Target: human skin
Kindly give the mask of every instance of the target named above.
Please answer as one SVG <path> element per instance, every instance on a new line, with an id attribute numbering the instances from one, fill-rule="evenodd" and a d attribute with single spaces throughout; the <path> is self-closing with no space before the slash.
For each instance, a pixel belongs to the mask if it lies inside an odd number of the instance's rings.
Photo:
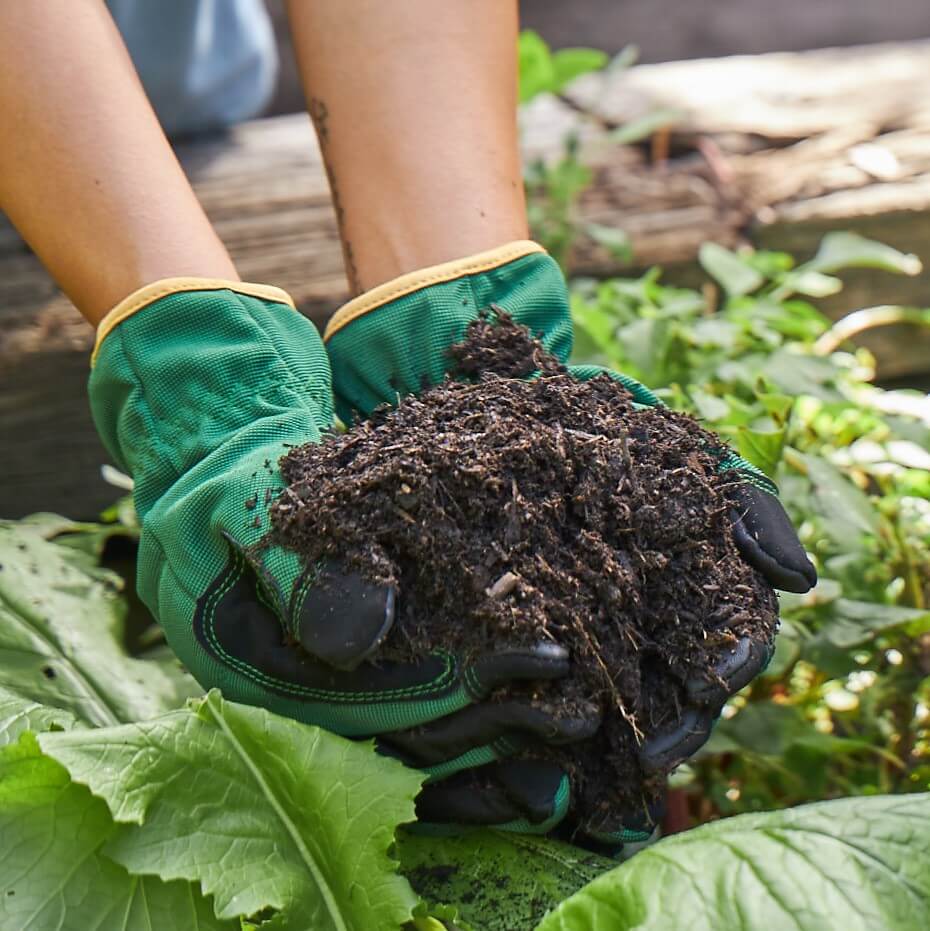
<path id="1" fill-rule="evenodd" d="M 288 0 L 292 34 L 309 109 L 316 126 L 330 179 L 351 290 L 357 294 L 404 273 L 481 252 L 528 236 L 516 124 L 518 15 L 516 0 L 322 0 Z"/>
<path id="2" fill-rule="evenodd" d="M 357 293 L 410 271 L 482 251 L 528 236 L 517 140 L 516 3 L 511 0 L 379 0 L 290 0 L 289 13 L 304 86 L 329 173 L 351 291 Z M 149 104 L 103 0 L 39 0 L 0 6 L 0 205 L 80 312 L 94 325 L 126 295 L 160 278 L 189 276 L 239 280 L 234 265 L 203 212 Z"/>
<path id="3" fill-rule="evenodd" d="M 32 0 L 0 4 L 0 206 L 88 322 L 95 324 L 119 301 L 146 284 L 168 277 L 193 276 L 239 280 L 234 265 L 203 212 L 149 104 L 120 37 L 102 0 Z"/>

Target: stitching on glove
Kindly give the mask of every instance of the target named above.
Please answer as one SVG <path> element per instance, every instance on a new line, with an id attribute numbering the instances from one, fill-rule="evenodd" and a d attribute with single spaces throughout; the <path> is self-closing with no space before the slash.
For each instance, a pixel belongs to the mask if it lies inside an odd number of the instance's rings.
<path id="1" fill-rule="evenodd" d="M 305 569 L 300 578 L 299 586 L 297 596 L 294 600 L 287 622 L 291 635 L 297 639 L 298 627 L 298 620 L 301 615 L 305 601 L 316 582 L 316 578 L 312 576 L 309 569 Z"/>

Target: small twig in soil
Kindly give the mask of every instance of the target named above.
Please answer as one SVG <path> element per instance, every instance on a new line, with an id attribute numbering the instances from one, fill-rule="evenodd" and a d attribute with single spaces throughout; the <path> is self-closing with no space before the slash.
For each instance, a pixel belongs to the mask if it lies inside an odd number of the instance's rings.
<path id="1" fill-rule="evenodd" d="M 503 598 L 512 593 L 520 582 L 520 576 L 508 571 L 501 576 L 495 583 L 486 590 L 486 594 L 490 599 L 495 600 Z"/>

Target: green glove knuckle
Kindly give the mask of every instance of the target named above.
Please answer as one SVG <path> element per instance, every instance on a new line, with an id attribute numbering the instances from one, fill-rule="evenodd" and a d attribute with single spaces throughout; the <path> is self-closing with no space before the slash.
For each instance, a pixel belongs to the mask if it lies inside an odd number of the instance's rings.
<path id="1" fill-rule="evenodd" d="M 608 845 L 619 845 L 647 843 L 653 836 L 656 829 L 648 830 L 644 830 L 623 828 L 613 832 L 602 833 L 600 832 L 587 832 L 589 837 L 594 841 Z"/>
<path id="2" fill-rule="evenodd" d="M 419 769 L 427 774 L 427 784 L 439 781 L 464 770 L 476 768 L 497 761 L 501 757 L 492 743 L 484 746 L 474 748 L 450 760 L 428 766 L 419 767 Z"/>
<path id="3" fill-rule="evenodd" d="M 464 770 L 476 768 L 512 756 L 521 749 L 523 742 L 506 737 L 500 737 L 485 745 L 475 747 L 452 759 L 428 766 L 420 766 L 420 770 L 428 774 L 427 783 L 439 781 Z"/>

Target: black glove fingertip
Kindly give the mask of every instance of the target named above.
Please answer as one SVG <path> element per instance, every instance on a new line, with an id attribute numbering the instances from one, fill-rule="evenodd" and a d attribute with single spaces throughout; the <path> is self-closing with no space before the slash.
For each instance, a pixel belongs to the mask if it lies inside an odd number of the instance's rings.
<path id="1" fill-rule="evenodd" d="M 639 750 L 639 760 L 644 770 L 648 772 L 669 771 L 691 756 L 709 739 L 715 715 L 703 709 L 691 708 L 683 713 L 678 727 L 667 733 L 655 736 L 645 741 Z"/>
<path id="2" fill-rule="evenodd" d="M 295 587 L 298 638 L 302 646 L 312 655 L 335 669 L 351 671 L 372 655 L 390 630 L 394 621 L 396 593 L 394 587 L 371 582 L 356 573 L 345 573 L 330 565 L 320 573 L 305 573 Z"/>
<path id="3" fill-rule="evenodd" d="M 689 698 L 695 703 L 718 712 L 728 698 L 746 686 L 763 671 L 771 657 L 772 648 L 768 645 L 745 635 L 739 638 L 731 647 L 727 649 L 712 669 L 713 677 L 692 678 L 685 684 Z"/>
<path id="4" fill-rule="evenodd" d="M 417 821 L 431 823 L 451 823 L 493 826 L 524 820 L 535 825 L 543 824 L 554 817 L 563 817 L 568 806 L 570 791 L 566 774 L 557 764 L 544 761 L 527 760 L 497 763 L 438 782 L 425 785 L 416 800 Z"/>
<path id="5" fill-rule="evenodd" d="M 587 837 L 596 843 L 605 847 L 604 853 L 610 856 L 615 856 L 628 844 L 644 844 L 655 838 L 666 811 L 666 794 L 664 790 L 659 797 L 644 803 L 644 807 L 636 811 L 625 812 L 616 817 L 610 814 L 595 816 L 582 825 L 582 829 Z"/>
<path id="6" fill-rule="evenodd" d="M 483 655 L 474 662 L 471 672 L 477 699 L 483 697 L 499 686 L 518 680 L 551 680 L 569 676 L 570 668 L 569 652 L 562 646 L 549 642 L 522 649 L 502 650 L 496 653 Z"/>
<path id="7" fill-rule="evenodd" d="M 816 583 L 817 578 L 816 571 L 801 549 L 792 561 L 795 565 L 789 565 L 771 556 L 747 530 L 741 518 L 734 516 L 733 523 L 733 537 L 742 557 L 754 568 L 758 570 L 773 588 L 782 591 L 803 594 L 810 590 Z M 787 558 L 782 553 L 782 561 Z"/>
<path id="8" fill-rule="evenodd" d="M 509 797 L 514 801 L 530 823 L 540 824 L 552 816 L 557 803 L 557 799 L 566 779 L 566 773 L 558 764 L 539 760 L 515 760 L 498 763 L 496 769 L 496 777 Z"/>
<path id="9" fill-rule="evenodd" d="M 733 505 L 732 516 L 734 541 L 744 559 L 761 573 L 772 586 L 780 590 L 803 594 L 810 590 L 817 582 L 816 569 L 808 558 L 780 501 L 774 495 L 746 482 L 731 493 Z"/>
<path id="10" fill-rule="evenodd" d="M 592 708 L 590 713 L 559 717 L 528 704 L 513 701 L 498 703 L 479 703 L 416 728 L 385 733 L 379 741 L 379 747 L 391 748 L 394 754 L 415 766 L 431 766 L 451 760 L 477 748 L 491 745 L 502 755 L 510 748 L 517 748 L 537 742 L 558 746 L 590 738 L 599 728 L 602 719 L 598 708 Z"/>

